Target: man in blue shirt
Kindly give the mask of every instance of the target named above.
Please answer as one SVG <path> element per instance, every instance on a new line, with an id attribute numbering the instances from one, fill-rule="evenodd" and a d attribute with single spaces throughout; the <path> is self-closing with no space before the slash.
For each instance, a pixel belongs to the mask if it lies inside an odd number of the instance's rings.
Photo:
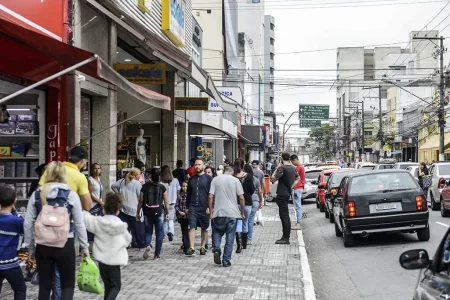
<path id="1" fill-rule="evenodd" d="M 195 175 L 189 178 L 187 191 L 186 206 L 188 210 L 188 222 L 190 246 L 185 255 L 190 256 L 195 255 L 194 244 L 195 246 L 195 231 L 197 227 L 201 227 L 201 242 L 200 255 L 205 255 L 206 251 L 205 246 L 208 233 L 207 229 L 208 229 L 210 222 L 208 204 L 208 197 L 211 185 L 212 177 L 204 173 L 205 163 L 200 159 L 196 159 L 194 165 Z"/>

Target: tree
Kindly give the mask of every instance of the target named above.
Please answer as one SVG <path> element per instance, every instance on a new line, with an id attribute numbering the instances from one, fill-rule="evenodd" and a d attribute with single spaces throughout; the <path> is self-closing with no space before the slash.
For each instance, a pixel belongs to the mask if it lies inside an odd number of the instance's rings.
<path id="1" fill-rule="evenodd" d="M 314 128 L 310 131 L 309 135 L 309 139 L 314 139 L 318 145 L 316 155 L 322 159 L 326 159 L 332 156 L 332 149 L 334 149 L 334 128 L 328 124 L 324 124 L 320 127 Z"/>

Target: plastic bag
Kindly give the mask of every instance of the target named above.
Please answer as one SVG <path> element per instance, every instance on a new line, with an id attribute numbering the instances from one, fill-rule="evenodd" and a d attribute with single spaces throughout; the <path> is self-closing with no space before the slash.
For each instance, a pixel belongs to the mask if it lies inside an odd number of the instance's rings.
<path id="1" fill-rule="evenodd" d="M 95 263 L 90 257 L 86 257 L 86 260 L 83 262 L 81 262 L 79 271 L 77 274 L 77 283 L 80 290 L 86 292 L 98 294 L 102 296 L 104 295 L 104 291 L 99 281 L 99 269 Z"/>
<path id="2" fill-rule="evenodd" d="M 263 223 L 262 213 L 260 209 L 256 212 L 256 223 L 262 226 L 263 228 L 264 226 L 264 221 Z"/>

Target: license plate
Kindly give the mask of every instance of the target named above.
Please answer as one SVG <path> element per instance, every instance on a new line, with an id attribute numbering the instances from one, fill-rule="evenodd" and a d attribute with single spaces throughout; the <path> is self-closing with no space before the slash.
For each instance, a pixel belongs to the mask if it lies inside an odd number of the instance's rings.
<path id="1" fill-rule="evenodd" d="M 396 203 L 384 203 L 380 204 L 376 204 L 376 210 L 378 211 L 389 210 L 396 209 L 397 207 Z"/>

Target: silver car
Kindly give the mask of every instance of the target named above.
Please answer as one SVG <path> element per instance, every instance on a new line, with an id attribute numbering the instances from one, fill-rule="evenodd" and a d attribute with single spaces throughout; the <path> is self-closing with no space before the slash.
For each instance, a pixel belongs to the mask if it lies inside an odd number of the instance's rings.
<path id="1" fill-rule="evenodd" d="M 418 180 L 418 169 L 419 171 L 418 165 L 414 166 L 410 166 L 405 169 L 409 172 L 410 172 L 410 173 L 416 180 L 417 182 Z"/>
<path id="2" fill-rule="evenodd" d="M 429 195 L 427 199 L 430 203 L 432 210 L 440 210 L 441 194 L 442 190 L 445 186 L 439 183 L 444 179 L 445 180 L 450 179 L 450 162 L 439 162 L 434 164 L 429 168 L 429 172 L 432 176 L 432 183 L 429 189 Z"/>

